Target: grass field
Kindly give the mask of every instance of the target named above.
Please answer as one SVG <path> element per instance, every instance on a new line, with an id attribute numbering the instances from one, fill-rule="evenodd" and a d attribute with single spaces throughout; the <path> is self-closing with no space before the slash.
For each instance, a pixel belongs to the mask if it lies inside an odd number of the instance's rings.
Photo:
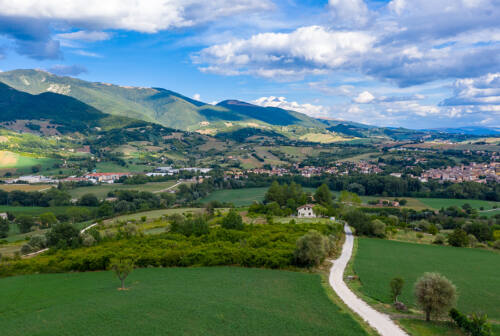
<path id="1" fill-rule="evenodd" d="M 459 295 L 458 308 L 467 313 L 474 312 L 486 312 L 490 318 L 500 322 L 500 287 L 497 282 L 500 277 L 500 253 L 484 250 L 417 244 L 367 238 L 359 238 L 358 250 L 354 262 L 354 269 L 360 278 L 362 284 L 361 292 L 370 297 L 386 303 L 390 303 L 389 288 L 389 283 L 392 278 L 399 276 L 405 280 L 405 285 L 401 299 L 404 303 L 414 305 L 413 286 L 416 280 L 425 272 L 439 272 L 452 281 L 457 287 Z"/>
<path id="2" fill-rule="evenodd" d="M 20 154 L 9 151 L 0 151 L 0 169 L 12 168 L 16 168 L 19 172 L 26 173 L 31 172 L 31 167 L 37 165 L 41 165 L 43 170 L 50 168 L 57 160 L 49 158 L 38 158 L 29 156 L 25 156 Z"/>
<path id="3" fill-rule="evenodd" d="M 72 197 L 78 198 L 84 195 L 84 194 L 91 193 L 102 199 L 107 196 L 108 192 L 116 190 L 135 190 L 152 192 L 156 192 L 170 187 L 177 183 L 176 181 L 168 181 L 164 182 L 158 182 L 135 185 L 125 184 L 104 184 L 93 186 L 80 187 L 73 189 L 69 191 Z"/>
<path id="4" fill-rule="evenodd" d="M 201 200 L 202 203 L 207 203 L 216 200 L 216 201 L 232 203 L 236 206 L 246 206 L 250 205 L 254 202 L 259 202 L 263 201 L 266 193 L 269 187 L 263 187 L 261 188 L 246 188 L 242 189 L 220 190 L 214 192 Z M 313 192 L 316 190 L 312 188 L 302 188 L 306 192 Z"/>
<path id="5" fill-rule="evenodd" d="M 493 205 L 500 207 L 500 203 L 481 200 L 452 199 L 434 198 L 418 198 L 418 200 L 426 205 L 431 208 L 436 209 L 440 209 L 443 207 L 448 208 L 446 207 L 454 206 L 463 207 L 461 206 L 467 203 L 472 206 L 471 207 L 479 210 L 480 207 L 484 207 L 485 210 L 492 209 Z"/>
<path id="6" fill-rule="evenodd" d="M 23 276 L 0 279 L 0 322 L 3 336 L 24 335 L 110 335 L 298 335 L 320 335 L 357 336 L 366 334 L 352 317 L 338 308 L 327 296 L 319 275 L 282 271 L 221 267 L 206 268 L 152 268 L 135 270 L 126 281 L 128 291 L 117 291 L 119 283 L 111 272 L 98 272 Z"/>
<path id="7" fill-rule="evenodd" d="M 205 210 L 202 208 L 177 208 L 173 209 L 168 209 L 154 210 L 124 215 L 112 218 L 105 221 L 106 222 L 111 222 L 125 220 L 140 220 L 142 217 L 146 216 L 148 220 L 156 219 L 160 218 L 165 215 L 179 214 L 188 213 L 193 213 L 202 212 Z"/>

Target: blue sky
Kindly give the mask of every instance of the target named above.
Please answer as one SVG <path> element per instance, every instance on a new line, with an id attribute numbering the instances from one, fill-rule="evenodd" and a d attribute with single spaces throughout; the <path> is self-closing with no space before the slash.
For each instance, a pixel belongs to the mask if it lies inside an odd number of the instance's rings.
<path id="1" fill-rule="evenodd" d="M 87 80 L 129 85 L 166 88 L 211 103 L 227 99 L 239 99 L 267 106 L 279 106 L 316 116 L 357 121 L 384 126 L 400 126 L 414 128 L 477 126 L 500 127 L 500 3 L 496 0 L 403 0 L 381 1 L 346 0 L 313 1 L 275 0 L 67 0 L 0 0 L 0 70 L 6 71 L 21 68 L 39 68 L 61 75 L 69 75 Z"/>

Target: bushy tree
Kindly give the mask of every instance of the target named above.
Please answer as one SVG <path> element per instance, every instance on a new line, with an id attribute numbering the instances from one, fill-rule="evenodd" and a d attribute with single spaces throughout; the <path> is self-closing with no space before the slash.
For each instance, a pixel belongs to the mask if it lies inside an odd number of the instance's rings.
<path id="1" fill-rule="evenodd" d="M 16 218 L 16 223 L 17 223 L 19 227 L 19 231 L 22 233 L 26 233 L 31 231 L 32 228 L 35 224 L 35 222 L 32 216 L 28 215 L 21 215 Z"/>
<path id="2" fill-rule="evenodd" d="M 468 237 L 467 232 L 462 229 L 458 228 L 456 228 L 448 237 L 448 242 L 451 246 L 460 247 L 464 247 L 468 246 L 469 242 L 469 238 Z"/>
<path id="3" fill-rule="evenodd" d="M 221 226 L 226 229 L 243 230 L 244 226 L 242 218 L 236 210 L 232 209 L 229 212 L 222 220 Z"/>
<path id="4" fill-rule="evenodd" d="M 302 266 L 308 267 L 317 266 L 321 263 L 328 254 L 330 249 L 330 246 L 328 238 L 316 231 L 313 230 L 308 233 L 297 240 L 296 247 L 294 255 L 295 259 L 297 265 Z"/>
<path id="5" fill-rule="evenodd" d="M 315 192 L 314 197 L 315 201 L 325 207 L 327 207 L 331 206 L 333 200 L 333 196 L 327 184 L 323 183 Z"/>
<path id="6" fill-rule="evenodd" d="M 62 248 L 71 247 L 77 247 L 81 245 L 81 241 L 80 237 L 79 232 L 76 228 L 69 224 L 64 223 L 54 225 L 51 229 L 46 235 L 47 241 L 47 245 L 50 247 Z"/>
<path id="7" fill-rule="evenodd" d="M 431 316 L 439 316 L 447 312 L 452 308 L 456 301 L 457 296 L 456 291 L 456 287 L 445 277 L 437 273 L 426 273 L 416 281 L 414 293 L 418 304 L 424 312 L 426 320 L 430 322 Z"/>
<path id="8" fill-rule="evenodd" d="M 40 215 L 40 221 L 43 227 L 49 227 L 57 223 L 57 219 L 53 212 L 46 212 Z"/>
<path id="9" fill-rule="evenodd" d="M 380 238 L 384 238 L 386 234 L 387 233 L 385 231 L 386 227 L 385 223 L 378 219 L 376 219 L 371 222 L 372 227 L 372 231 L 373 235 Z"/>
<path id="10" fill-rule="evenodd" d="M 399 295 L 401 295 L 404 284 L 404 280 L 402 278 L 398 277 L 391 279 L 390 284 L 391 296 L 393 300 L 394 303 L 397 303 Z"/>
<path id="11" fill-rule="evenodd" d="M 99 200 L 96 195 L 95 195 L 92 193 L 87 193 L 82 196 L 78 202 L 79 205 L 84 206 L 98 206 L 99 204 Z"/>
<path id="12" fill-rule="evenodd" d="M 1 218 L 0 219 L 0 238 L 5 238 L 8 236 L 9 228 L 9 224 L 8 220 Z"/>

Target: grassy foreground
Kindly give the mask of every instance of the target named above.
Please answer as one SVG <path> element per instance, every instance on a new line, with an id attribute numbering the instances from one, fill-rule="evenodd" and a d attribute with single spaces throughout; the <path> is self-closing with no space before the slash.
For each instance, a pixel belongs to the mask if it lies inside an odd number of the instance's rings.
<path id="1" fill-rule="evenodd" d="M 119 283 L 110 272 L 33 275 L 0 279 L 0 322 L 3 336 L 20 335 L 240 335 L 367 335 L 347 313 L 341 311 L 327 296 L 319 275 L 282 271 L 225 267 L 207 268 L 181 268 L 139 269 L 133 272 L 127 280 L 128 291 L 117 291 Z"/>
<path id="2" fill-rule="evenodd" d="M 354 270 L 359 275 L 362 286 L 360 290 L 366 295 L 380 301 L 390 303 L 389 283 L 392 278 L 399 276 L 405 280 L 405 286 L 400 300 L 407 304 L 414 305 L 413 286 L 419 276 L 426 272 L 438 272 L 444 275 L 456 285 L 459 295 L 458 308 L 466 313 L 477 312 L 487 313 L 492 320 L 500 321 L 500 306 L 498 302 L 500 295 L 500 287 L 497 282 L 500 277 L 500 253 L 483 250 L 408 243 L 377 239 L 359 238 L 358 250 L 354 262 Z"/>

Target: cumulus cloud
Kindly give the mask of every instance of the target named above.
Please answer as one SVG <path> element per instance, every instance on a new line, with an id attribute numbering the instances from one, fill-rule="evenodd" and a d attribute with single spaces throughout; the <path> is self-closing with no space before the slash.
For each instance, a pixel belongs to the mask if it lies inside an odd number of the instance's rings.
<path id="1" fill-rule="evenodd" d="M 358 96 L 353 99 L 354 102 L 362 104 L 366 104 L 372 102 L 375 98 L 370 92 L 366 91 L 363 92 L 358 95 Z"/>
<path id="2" fill-rule="evenodd" d="M 76 76 L 83 73 L 87 73 L 88 72 L 86 68 L 80 65 L 66 65 L 58 64 L 60 65 L 55 65 L 47 69 L 50 72 L 57 75 L 64 76 Z"/>
<path id="3" fill-rule="evenodd" d="M 320 105 L 315 105 L 307 103 L 301 104 L 295 101 L 291 102 L 287 101 L 286 97 L 280 97 L 270 96 L 268 97 L 262 97 L 257 99 L 252 102 L 256 105 L 267 107 L 278 107 L 283 109 L 290 110 L 302 113 L 310 116 L 317 117 L 323 117 L 328 116 L 330 111 L 327 107 Z"/>
<path id="4" fill-rule="evenodd" d="M 492 73 L 476 78 L 469 78 L 456 80 L 454 84 L 454 96 L 443 101 L 441 105 L 447 106 L 470 105 L 500 105 L 500 73 Z"/>
<path id="5" fill-rule="evenodd" d="M 144 33 L 155 33 L 164 30 L 196 26 L 225 17 L 250 12 L 265 11 L 273 8 L 273 4 L 268 0 L 214 0 L 210 1 L 198 0 L 79 0 L 66 1 L 63 5 L 59 0 L 26 0 L 20 1 L 0 0 L 0 34 L 14 40 L 15 50 L 20 54 L 36 59 L 55 59 L 63 57 L 60 50 L 61 45 L 76 48 L 82 48 L 77 42 L 92 42 L 105 40 L 110 38 L 112 34 L 99 30 L 114 29 L 133 31 Z M 54 40 L 51 35 L 51 30 L 55 27 L 85 28 L 77 31 L 57 34 Z"/>
<path id="6" fill-rule="evenodd" d="M 201 100 L 201 95 L 199 93 L 195 93 L 193 96 L 193 99 L 199 101 Z"/>
<path id="7" fill-rule="evenodd" d="M 301 78 L 307 75 L 330 74 L 340 71 L 352 71 L 379 79 L 393 82 L 402 87 L 417 85 L 441 79 L 474 77 L 497 71 L 500 63 L 500 28 L 497 21 L 500 16 L 500 6 L 495 5 L 495 0 L 478 0 L 474 1 L 446 0 L 435 2 L 424 0 L 395 0 L 378 10 L 370 11 L 362 0 L 330 0 L 328 6 L 333 17 L 332 25 L 302 27 L 288 33 L 259 33 L 244 39 L 238 39 L 210 46 L 193 56 L 193 61 L 199 65 L 202 71 L 228 75 L 248 74 L 271 79 Z M 340 18 L 350 21 L 349 25 L 343 27 Z"/>
<path id="8" fill-rule="evenodd" d="M 0 0 L 0 15 L 15 17 L 22 17 L 40 20 L 59 20 L 77 25 L 89 26 L 100 29 L 121 29 L 149 33 L 154 33 L 161 30 L 191 26 L 244 12 L 269 9 L 273 5 L 267 0 L 214 0 L 210 1 L 196 0 L 78 0 L 67 1 L 63 4 L 57 0 L 26 0 L 20 1 Z"/>
<path id="9" fill-rule="evenodd" d="M 209 63 L 209 67 L 201 67 L 201 71 L 229 74 L 251 74 L 268 78 L 302 77 L 308 74 L 321 74 L 328 70 L 347 66 L 357 55 L 365 53 L 372 47 L 375 40 L 368 33 L 356 32 L 332 31 L 320 26 L 301 27 L 291 33 L 264 33 L 255 35 L 248 39 L 239 39 L 223 44 L 212 46 L 204 49 L 193 57 L 194 63 Z"/>

